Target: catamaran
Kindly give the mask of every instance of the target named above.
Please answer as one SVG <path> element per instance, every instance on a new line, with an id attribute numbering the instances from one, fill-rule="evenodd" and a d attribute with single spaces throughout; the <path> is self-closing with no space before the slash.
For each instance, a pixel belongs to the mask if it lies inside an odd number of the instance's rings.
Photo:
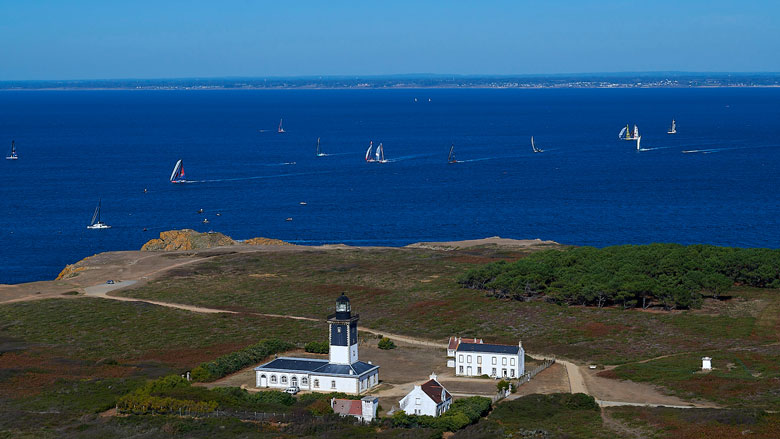
<path id="1" fill-rule="evenodd" d="M 18 158 L 18 156 L 15 149 L 15 141 L 12 140 L 12 142 L 11 146 L 12 146 L 10 155 L 6 157 L 6 160 L 17 160 Z"/>
<path id="2" fill-rule="evenodd" d="M 638 128 L 635 124 L 632 133 L 629 129 L 629 124 L 622 128 L 620 132 L 618 138 L 624 140 L 629 141 L 636 140 L 639 136 Z"/>
<path id="3" fill-rule="evenodd" d="M 532 148 L 534 153 L 540 153 L 545 152 L 541 149 L 536 147 L 535 145 L 533 136 L 531 136 L 531 142 Z"/>
<path id="4" fill-rule="evenodd" d="M 389 162 L 385 159 L 384 154 L 383 144 L 381 143 L 380 143 L 376 150 L 375 156 L 375 160 L 374 161 L 378 163 L 386 163 Z"/>
<path id="5" fill-rule="evenodd" d="M 670 129 L 668 130 L 667 134 L 676 134 L 676 122 L 673 118 Z"/>
<path id="6" fill-rule="evenodd" d="M 101 199 L 98 204 L 93 215 L 90 225 L 87 226 L 88 229 L 107 229 L 112 227 L 102 222 L 100 217 L 101 209 Z"/>
<path id="7" fill-rule="evenodd" d="M 319 136 L 317 140 L 316 151 L 316 156 L 319 157 L 327 156 L 327 154 L 321 152 L 320 144 L 320 140 Z"/>
<path id="8" fill-rule="evenodd" d="M 366 162 L 375 162 L 375 161 L 372 157 L 373 142 L 371 140 L 368 148 L 366 152 L 365 159 Z"/>
<path id="9" fill-rule="evenodd" d="M 186 183 L 185 174 L 183 168 L 183 162 L 181 159 L 177 161 L 170 177 L 170 183 Z"/>
<path id="10" fill-rule="evenodd" d="M 451 164 L 457 163 L 457 161 L 454 154 L 454 144 L 452 144 L 449 152 L 448 163 Z"/>
<path id="11" fill-rule="evenodd" d="M 278 133 L 285 133 L 285 129 L 284 131 L 282 123 L 283 120 L 280 117 L 280 122 L 278 128 Z"/>

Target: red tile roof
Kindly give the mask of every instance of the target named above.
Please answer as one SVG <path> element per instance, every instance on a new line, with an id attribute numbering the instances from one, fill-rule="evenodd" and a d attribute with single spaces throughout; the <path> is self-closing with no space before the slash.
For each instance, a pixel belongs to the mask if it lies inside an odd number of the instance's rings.
<path id="1" fill-rule="evenodd" d="M 461 338 L 459 341 L 458 337 L 450 337 L 449 340 L 448 349 L 450 350 L 454 350 L 458 348 L 459 343 L 483 343 L 482 339 L 470 338 Z"/>
<path id="2" fill-rule="evenodd" d="M 335 399 L 333 403 L 333 408 L 334 412 L 338 414 L 347 415 L 362 416 L 362 402 L 359 400 Z"/>
<path id="3" fill-rule="evenodd" d="M 433 379 L 430 380 L 421 385 L 421 390 L 429 396 L 436 404 L 440 404 L 442 401 L 442 393 L 443 387 L 440 383 Z M 445 389 L 444 392 L 445 396 L 445 400 L 451 398 L 451 395 Z"/>

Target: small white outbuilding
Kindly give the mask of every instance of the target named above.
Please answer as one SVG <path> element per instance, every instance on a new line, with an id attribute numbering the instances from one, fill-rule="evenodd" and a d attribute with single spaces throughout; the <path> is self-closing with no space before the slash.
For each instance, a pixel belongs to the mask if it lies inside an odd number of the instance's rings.
<path id="1" fill-rule="evenodd" d="M 702 370 L 704 371 L 708 371 L 712 370 L 711 359 L 712 361 L 711 357 L 702 357 Z"/>

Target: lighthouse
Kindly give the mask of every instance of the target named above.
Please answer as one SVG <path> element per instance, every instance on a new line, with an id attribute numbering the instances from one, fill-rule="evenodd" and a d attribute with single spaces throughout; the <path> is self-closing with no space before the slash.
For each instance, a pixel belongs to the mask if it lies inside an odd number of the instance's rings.
<path id="1" fill-rule="evenodd" d="M 341 364 L 350 365 L 358 362 L 358 338 L 357 323 L 360 315 L 351 315 L 351 309 L 350 302 L 347 296 L 343 294 L 336 300 L 336 312 L 328 316 L 329 336 L 330 349 L 329 350 L 329 362 L 333 364 Z"/>

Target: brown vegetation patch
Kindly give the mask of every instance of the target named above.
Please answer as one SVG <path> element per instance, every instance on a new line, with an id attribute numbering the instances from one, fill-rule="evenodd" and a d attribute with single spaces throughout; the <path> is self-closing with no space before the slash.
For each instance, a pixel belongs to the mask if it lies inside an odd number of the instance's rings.
<path id="1" fill-rule="evenodd" d="M 630 329 L 630 327 L 624 325 L 618 324 L 614 324 L 610 325 L 599 322 L 589 322 L 584 325 L 583 329 L 588 336 L 597 337 L 603 337 L 609 335 L 613 333 L 624 331 Z"/>
<path id="2" fill-rule="evenodd" d="M 135 361 L 158 361 L 177 368 L 191 368 L 203 362 L 212 360 L 220 356 L 246 348 L 250 343 L 240 342 L 212 345 L 207 347 L 195 348 L 168 349 L 148 352 Z"/>

